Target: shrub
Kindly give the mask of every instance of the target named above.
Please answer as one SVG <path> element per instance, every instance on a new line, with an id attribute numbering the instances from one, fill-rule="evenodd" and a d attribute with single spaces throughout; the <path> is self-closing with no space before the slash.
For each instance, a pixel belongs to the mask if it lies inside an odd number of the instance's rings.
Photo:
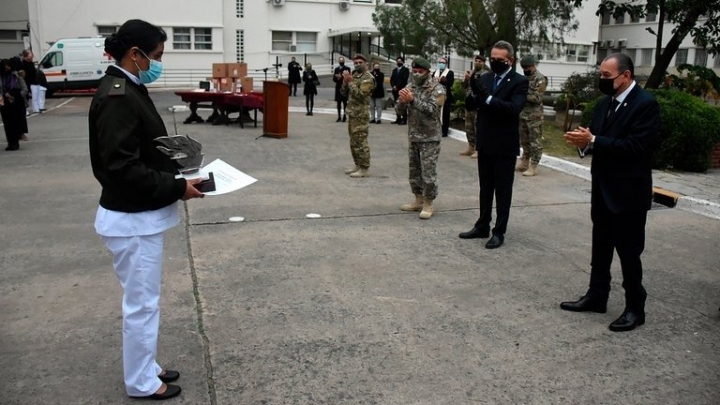
<path id="1" fill-rule="evenodd" d="M 453 84 L 452 88 L 451 88 L 453 100 L 452 112 L 457 119 L 464 119 L 465 111 L 465 91 L 462 87 L 462 80 L 456 79 Z"/>
<path id="2" fill-rule="evenodd" d="M 569 103 L 569 108 L 574 109 L 581 107 L 589 101 L 597 99 L 601 94 L 598 89 L 599 71 L 595 68 L 585 73 L 575 73 L 571 75 L 561 87 L 562 93 L 557 99 L 555 105 L 557 111 L 566 111 Z"/>
<path id="3" fill-rule="evenodd" d="M 671 169 L 695 172 L 705 172 L 711 165 L 711 154 L 715 146 L 720 140 L 720 109 L 709 105 L 701 99 L 677 90 L 659 89 L 661 90 L 651 90 L 659 103 L 661 112 L 661 137 L 659 149 L 654 152 L 653 167 L 657 169 Z M 582 125 L 588 125 L 594 109 L 601 97 L 588 103 L 583 114 Z"/>

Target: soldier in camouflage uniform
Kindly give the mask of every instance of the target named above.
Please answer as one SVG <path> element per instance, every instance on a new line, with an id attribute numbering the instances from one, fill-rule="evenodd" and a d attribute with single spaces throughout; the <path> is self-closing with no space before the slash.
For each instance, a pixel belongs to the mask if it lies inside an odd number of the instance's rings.
<path id="1" fill-rule="evenodd" d="M 440 142 L 442 134 L 441 114 L 446 95 L 446 90 L 444 85 L 430 79 L 430 62 L 422 58 L 416 58 L 412 65 L 412 74 L 410 84 L 400 91 L 398 108 L 401 113 L 407 113 L 409 146 L 409 182 L 416 201 L 412 203 L 404 204 L 399 208 L 404 211 L 421 211 L 419 217 L 423 219 L 430 219 L 433 213 L 433 202 L 437 195 L 437 184 L 436 165 L 440 150 Z"/>
<path id="2" fill-rule="evenodd" d="M 477 109 L 470 85 L 470 80 L 478 80 L 481 75 L 491 72 L 485 64 L 485 57 L 481 55 L 476 55 L 474 59 L 474 71 L 466 71 L 462 86 L 466 93 L 465 104 L 465 129 L 468 146 L 466 150 L 459 153 L 462 156 L 469 156 L 472 158 L 477 158 L 477 152 L 475 148 L 475 123 L 477 115 Z"/>
<path id="3" fill-rule="evenodd" d="M 348 129 L 350 137 L 350 148 L 355 165 L 344 172 L 352 178 L 369 177 L 370 157 L 370 151 L 367 138 L 369 125 L 369 109 L 372 92 L 375 87 L 375 80 L 371 73 L 367 71 L 366 58 L 360 54 L 356 54 L 353 60 L 355 69 L 351 75 L 348 71 L 343 72 L 343 83 L 340 91 L 343 96 L 348 97 L 348 103 L 346 109 L 348 117 Z"/>
<path id="4" fill-rule="evenodd" d="M 516 169 L 521 172 L 523 176 L 533 176 L 537 175 L 537 166 L 541 159 L 542 153 L 542 137 L 543 109 L 542 98 L 547 86 L 547 78 L 539 72 L 536 67 L 536 62 L 532 56 L 525 56 L 521 61 L 521 66 L 525 75 L 529 80 L 529 87 L 527 101 L 520 115 L 520 141 L 523 151 L 521 161 Z"/>

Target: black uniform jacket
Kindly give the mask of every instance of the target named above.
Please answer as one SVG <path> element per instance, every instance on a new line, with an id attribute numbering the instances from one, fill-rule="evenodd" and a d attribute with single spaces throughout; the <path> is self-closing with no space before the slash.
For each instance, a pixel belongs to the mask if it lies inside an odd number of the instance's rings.
<path id="1" fill-rule="evenodd" d="M 491 93 L 492 97 L 489 104 L 475 96 L 478 107 L 478 112 L 476 122 L 476 149 L 488 155 L 495 156 L 517 156 L 519 152 L 519 116 L 525 104 L 528 91 L 528 80 L 525 76 L 517 74 L 513 69 L 506 74 L 499 86 Z M 490 90 L 493 86 L 494 74 L 485 74 L 479 78 Z"/>
<path id="2" fill-rule="evenodd" d="M 594 202 L 597 198 L 603 198 L 608 208 L 614 213 L 646 211 L 650 209 L 652 200 L 652 152 L 660 143 L 660 106 L 651 94 L 636 84 L 611 117 L 607 117 L 612 98 L 606 97 L 596 105 L 589 129 L 596 137 L 594 146 L 588 151 L 594 155 L 591 168 L 592 178 L 592 197 Z"/>
<path id="3" fill-rule="evenodd" d="M 124 212 L 139 212 L 159 209 L 178 201 L 185 194 L 186 180 L 174 178 L 179 171 L 168 156 L 157 150 L 154 138 L 167 135 L 163 120 L 158 113 L 144 86 L 135 85 L 118 67 L 110 66 L 101 80 L 89 110 L 89 147 L 92 167 L 94 175 L 102 186 L 100 205 L 109 210 Z"/>

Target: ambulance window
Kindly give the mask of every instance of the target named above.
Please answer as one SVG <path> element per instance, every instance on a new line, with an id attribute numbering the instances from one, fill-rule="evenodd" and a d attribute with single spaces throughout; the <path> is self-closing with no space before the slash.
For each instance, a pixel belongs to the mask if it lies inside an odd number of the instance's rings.
<path id="1" fill-rule="evenodd" d="M 46 55 L 40 63 L 42 67 L 46 69 L 58 66 L 62 66 L 64 64 L 63 53 L 58 51 L 59 52 L 53 52 Z"/>

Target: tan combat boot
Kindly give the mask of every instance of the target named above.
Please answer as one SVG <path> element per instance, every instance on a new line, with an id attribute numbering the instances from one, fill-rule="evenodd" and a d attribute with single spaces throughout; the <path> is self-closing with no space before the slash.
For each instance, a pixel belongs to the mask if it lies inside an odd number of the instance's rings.
<path id="1" fill-rule="evenodd" d="M 474 151 L 470 157 L 474 159 L 477 159 L 478 158 L 478 154 L 477 151 Z"/>
<path id="2" fill-rule="evenodd" d="M 529 166 L 529 158 L 523 157 L 522 157 L 520 162 L 516 168 L 517 171 L 524 172 L 528 170 Z"/>
<path id="3" fill-rule="evenodd" d="M 423 204 L 421 213 L 419 214 L 419 218 L 422 219 L 428 219 L 432 217 L 434 211 L 433 208 L 433 200 L 432 200 L 425 198 L 423 200 Z"/>
<path id="4" fill-rule="evenodd" d="M 421 211 L 423 207 L 423 196 L 421 195 L 415 195 L 415 200 L 413 203 L 405 204 L 401 205 L 400 208 L 402 211 Z"/>
<path id="5" fill-rule="evenodd" d="M 537 175 L 537 167 L 538 163 L 532 162 L 529 165 L 528 169 L 522 173 L 522 175 L 528 177 Z"/>
<path id="6" fill-rule="evenodd" d="M 356 171 L 351 173 L 350 176 L 350 177 L 355 178 L 361 178 L 368 177 L 370 176 L 369 171 L 369 169 L 361 168 L 360 168 Z"/>
<path id="7" fill-rule="evenodd" d="M 361 169 L 360 168 L 360 167 L 356 165 L 352 167 L 345 170 L 344 173 L 347 174 L 351 174 Z"/>
<path id="8" fill-rule="evenodd" d="M 473 145 L 469 145 L 468 143 L 468 147 L 463 151 L 459 153 L 459 155 L 464 156 L 470 156 L 473 154 L 474 150 L 474 149 Z"/>

